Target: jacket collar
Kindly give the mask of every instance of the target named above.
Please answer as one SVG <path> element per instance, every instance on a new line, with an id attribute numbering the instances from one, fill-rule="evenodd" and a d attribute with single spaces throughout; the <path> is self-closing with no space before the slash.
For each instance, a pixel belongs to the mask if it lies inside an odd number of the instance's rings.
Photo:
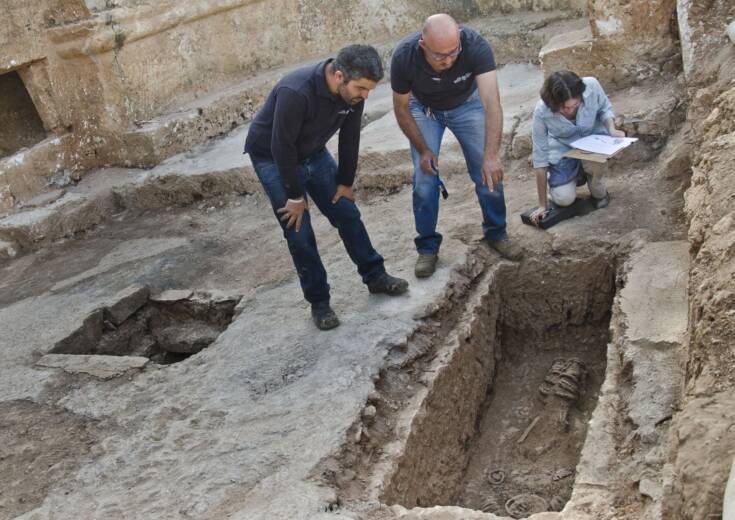
<path id="1" fill-rule="evenodd" d="M 316 87 L 316 91 L 319 96 L 324 97 L 330 99 L 334 99 L 334 95 L 330 91 L 326 81 L 325 74 L 325 69 L 327 64 L 331 63 L 334 60 L 330 58 L 318 64 L 315 69 L 314 76 L 314 80 Z"/>

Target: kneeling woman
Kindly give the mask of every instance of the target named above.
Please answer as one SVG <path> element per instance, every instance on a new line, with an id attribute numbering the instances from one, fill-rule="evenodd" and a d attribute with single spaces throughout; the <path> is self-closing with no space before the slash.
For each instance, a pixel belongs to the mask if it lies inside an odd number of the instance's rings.
<path id="1" fill-rule="evenodd" d="M 571 148 L 570 144 L 580 138 L 594 134 L 605 134 L 623 138 L 624 132 L 616 129 L 611 104 L 599 82 L 593 77 L 581 78 L 572 71 L 556 71 L 545 80 L 541 92 L 541 97 L 534 110 L 532 131 L 533 151 L 532 160 L 536 173 L 539 207 L 530 216 L 535 223 L 548 212 L 547 191 L 552 202 L 559 206 L 570 206 L 576 198 L 576 187 L 586 181 L 596 208 L 606 207 L 610 199 L 602 178 L 586 175 L 579 160 L 562 156 Z"/>

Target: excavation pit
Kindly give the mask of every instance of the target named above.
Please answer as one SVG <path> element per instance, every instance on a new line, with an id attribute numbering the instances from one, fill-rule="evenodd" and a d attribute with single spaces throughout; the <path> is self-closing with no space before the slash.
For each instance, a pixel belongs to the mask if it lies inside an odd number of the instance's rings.
<path id="1" fill-rule="evenodd" d="M 577 325 L 549 332 L 543 340 L 527 341 L 515 332 L 502 334 L 503 357 L 498 364 L 490 395 L 483 411 L 478 437 L 474 439 L 469 450 L 469 462 L 455 504 L 518 519 L 543 511 L 559 511 L 570 498 L 577 464 L 588 426 L 605 373 L 605 348 L 608 336 L 606 323 Z"/>
<path id="2" fill-rule="evenodd" d="M 143 356 L 158 364 L 167 365 L 182 361 L 208 347 L 231 324 L 239 298 L 215 298 L 206 293 L 194 293 L 190 291 L 167 291 L 156 297 L 150 297 L 148 288 L 132 287 L 122 293 L 114 304 L 94 311 L 87 316 L 80 328 L 56 344 L 52 350 L 52 354 L 102 355 L 123 356 Z"/>
<path id="3" fill-rule="evenodd" d="M 433 344 L 432 348 L 412 362 L 386 370 L 368 404 L 376 409 L 369 421 L 362 420 L 358 454 L 345 450 L 341 468 L 357 465 L 359 478 L 348 481 L 336 474 L 337 485 L 343 489 L 343 502 L 372 501 L 409 508 L 454 505 L 520 519 L 537 512 L 561 510 L 571 496 L 576 469 L 592 415 L 605 374 L 611 310 L 616 287 L 614 262 L 604 254 L 580 259 L 557 258 L 529 259 L 519 266 L 491 266 L 457 303 L 464 309 L 440 318 L 445 322 L 455 320 L 443 337 L 419 334 L 406 345 L 406 352 L 415 349 L 414 343 Z M 374 488 L 358 491 L 357 482 L 367 482 Z"/>

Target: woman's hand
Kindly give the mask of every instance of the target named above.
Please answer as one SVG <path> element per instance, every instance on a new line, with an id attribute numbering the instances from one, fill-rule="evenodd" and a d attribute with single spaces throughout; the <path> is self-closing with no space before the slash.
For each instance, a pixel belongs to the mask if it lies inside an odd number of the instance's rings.
<path id="1" fill-rule="evenodd" d="M 546 206 L 540 206 L 532 212 L 529 218 L 538 227 L 540 220 L 542 220 L 549 210 Z"/>
<path id="2" fill-rule="evenodd" d="M 613 118 L 611 118 L 605 121 L 605 125 L 607 129 L 610 136 L 615 137 L 627 137 L 624 131 L 616 129 L 615 122 Z"/>

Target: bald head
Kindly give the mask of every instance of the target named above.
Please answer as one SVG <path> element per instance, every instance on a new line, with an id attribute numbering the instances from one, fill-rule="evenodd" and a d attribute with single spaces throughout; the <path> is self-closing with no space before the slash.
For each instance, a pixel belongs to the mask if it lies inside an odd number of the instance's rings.
<path id="1" fill-rule="evenodd" d="M 423 51 L 427 61 L 433 69 L 439 72 L 449 69 L 454 64 L 461 49 L 460 42 L 460 29 L 456 21 L 450 16 L 446 14 L 435 14 L 426 19 L 422 32 L 422 36 L 418 43 Z"/>
<path id="2" fill-rule="evenodd" d="M 442 13 L 429 16 L 425 21 L 422 32 L 423 39 L 431 43 L 444 44 L 448 44 L 456 43 L 459 39 L 459 27 L 457 23 L 452 17 L 447 14 Z"/>

